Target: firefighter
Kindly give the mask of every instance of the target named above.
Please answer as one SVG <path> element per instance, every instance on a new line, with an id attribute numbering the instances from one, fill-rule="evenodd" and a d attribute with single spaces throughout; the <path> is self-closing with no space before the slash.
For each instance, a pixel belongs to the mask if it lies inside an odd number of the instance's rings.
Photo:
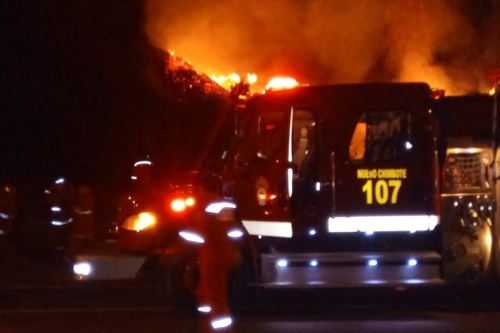
<path id="1" fill-rule="evenodd" d="M 57 257 L 61 256 L 66 257 L 69 243 L 69 239 L 74 221 L 74 210 L 76 193 L 72 184 L 68 183 L 66 179 L 62 178 L 57 178 L 46 191 L 48 196 L 47 201 L 49 205 L 50 213 L 50 229 L 49 240 L 51 249 Z"/>
<path id="2" fill-rule="evenodd" d="M 135 162 L 133 166 L 133 170 L 132 172 L 131 179 L 136 188 L 149 188 L 152 184 L 152 168 L 153 164 L 149 159 L 140 160 Z"/>
<path id="3" fill-rule="evenodd" d="M 15 188 L 11 185 L 6 184 L 0 188 L 0 252 L 4 253 L 10 241 L 10 235 L 12 228 L 13 223 L 16 213 L 16 193 Z"/>
<path id="4" fill-rule="evenodd" d="M 94 236 L 95 217 L 94 210 L 94 202 L 91 189 L 87 186 L 79 186 L 77 190 L 77 196 L 74 211 L 74 222 L 69 241 L 69 256 L 72 258 L 88 246 L 92 240 Z"/>
<path id="5" fill-rule="evenodd" d="M 118 221 L 121 223 L 127 218 L 136 212 L 138 207 L 153 202 L 155 193 L 152 172 L 153 164 L 151 160 L 147 159 L 145 159 L 134 162 L 130 179 L 130 183 L 128 188 L 124 195 L 119 198 L 118 207 Z"/>
<path id="6" fill-rule="evenodd" d="M 228 278 L 240 258 L 237 245 L 234 240 L 229 236 L 231 230 L 235 227 L 234 205 L 221 201 L 221 195 L 214 189 L 209 186 L 205 186 L 204 198 L 202 200 L 206 207 L 201 223 L 202 234 L 204 235 L 204 242 L 199 249 L 200 279 L 198 286 L 198 310 L 206 315 L 202 321 L 202 332 L 208 332 L 219 331 L 228 332 L 232 332 L 232 320 L 229 307 L 228 290 Z M 215 207 L 215 210 L 211 209 L 208 207 Z"/>

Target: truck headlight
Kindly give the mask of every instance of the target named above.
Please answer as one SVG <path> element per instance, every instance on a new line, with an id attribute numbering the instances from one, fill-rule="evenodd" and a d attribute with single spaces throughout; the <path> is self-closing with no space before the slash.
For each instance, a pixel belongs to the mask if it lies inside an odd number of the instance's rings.
<path id="1" fill-rule="evenodd" d="M 154 227 L 157 223 L 157 217 L 153 214 L 149 212 L 142 212 L 138 214 L 131 216 L 124 221 L 122 228 L 127 230 L 139 232 Z"/>
<path id="2" fill-rule="evenodd" d="M 92 265 L 88 262 L 76 262 L 73 266 L 73 270 L 74 274 L 81 278 L 89 276 L 92 272 Z"/>

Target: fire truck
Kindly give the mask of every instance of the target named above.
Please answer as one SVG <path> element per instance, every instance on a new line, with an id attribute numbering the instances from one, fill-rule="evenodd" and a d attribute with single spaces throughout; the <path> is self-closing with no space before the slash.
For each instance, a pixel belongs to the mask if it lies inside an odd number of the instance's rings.
<path id="1" fill-rule="evenodd" d="M 473 283 L 486 280 L 494 275 L 498 255 L 494 168 L 496 139 L 493 135 L 494 111 L 493 98 L 489 96 L 447 97 L 436 101 L 430 88 L 425 84 L 362 84 L 296 88 L 291 90 L 272 92 L 254 98 L 240 111 L 237 142 L 222 195 L 235 201 L 241 223 L 250 240 L 248 244 L 254 265 L 249 284 L 264 288 L 284 288 L 437 285 L 459 283 Z"/>
<path id="2" fill-rule="evenodd" d="M 485 96 L 434 99 L 429 85 L 421 83 L 393 83 L 389 84 L 363 84 L 301 87 L 255 96 L 236 112 L 234 137 L 219 157 L 218 174 L 200 173 L 190 180 L 179 178 L 164 195 L 156 211 L 179 211 L 177 217 L 135 214 L 119 226 L 119 232 L 133 232 L 135 238 L 156 239 L 131 259 L 121 252 L 115 259 L 136 261 L 131 277 L 147 262 L 154 262 L 163 268 L 165 282 L 172 291 L 193 295 L 196 282 L 197 250 L 203 245 L 206 229 L 198 227 L 205 216 L 231 213 L 238 228 L 228 230 L 227 236 L 237 242 L 241 258 L 235 274 L 241 285 L 256 288 L 328 288 L 332 287 L 441 285 L 453 283 L 475 283 L 493 276 L 498 267 L 498 247 L 495 182 L 496 138 L 490 124 L 495 123 L 493 98 Z M 75 276 L 82 280 L 97 278 L 103 270 L 117 274 L 110 260 L 89 255 L 80 257 L 75 264 Z M 219 197 L 201 201 L 205 188 Z M 160 228 L 165 236 L 158 237 Z"/>
<path id="3" fill-rule="evenodd" d="M 495 217 L 498 187 L 495 180 L 497 159 L 496 126 L 494 97 L 486 95 L 476 95 L 474 96 L 448 97 L 440 99 L 437 104 L 439 122 L 441 133 L 441 196 L 443 252 L 443 274 L 446 280 L 474 282 L 486 277 L 498 276 L 499 263 L 498 244 L 499 219 Z"/>

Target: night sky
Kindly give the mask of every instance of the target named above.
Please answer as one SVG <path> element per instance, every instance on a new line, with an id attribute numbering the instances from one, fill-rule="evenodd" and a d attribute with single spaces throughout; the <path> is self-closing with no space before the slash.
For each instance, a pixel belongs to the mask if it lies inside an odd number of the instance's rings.
<path id="1" fill-rule="evenodd" d="M 12 179 L 16 182 L 45 182 L 51 177 L 67 175 L 77 182 L 98 182 L 115 181 L 124 177 L 131 159 L 138 157 L 137 140 L 132 137 L 135 129 L 144 110 L 162 109 L 162 93 L 153 91 L 145 77 L 145 73 L 153 65 L 151 51 L 142 29 L 142 2 L 126 0 L 114 1 L 76 1 L 11 1 L 4 13 L 9 27 L 5 34 L 2 53 L 3 81 L 0 146 L 2 154 L 1 176 L 5 179 Z M 161 75 L 161 64 L 156 64 L 155 74 Z"/>
<path id="2" fill-rule="evenodd" d="M 157 51 L 150 45 L 146 30 L 145 2 L 138 0 L 112 0 L 30 1 L 16 0 L 2 5 L 1 11 L 4 17 L 2 60 L 2 100 L 0 124 L 0 148 L 1 154 L 0 180 L 18 183 L 43 183 L 56 176 L 65 175 L 80 183 L 114 184 L 127 178 L 131 161 L 144 156 L 148 149 L 166 159 L 173 145 L 180 145 L 167 140 L 158 143 L 159 132 L 172 133 L 187 119 L 180 119 L 171 101 L 172 97 L 162 86 L 163 65 Z M 477 27 L 492 16 L 488 11 L 494 1 L 463 1 L 469 20 Z M 301 60 L 301 68 L 307 72 L 307 57 Z M 189 111 L 183 110 L 189 122 Z M 204 9 L 210 8 L 208 2 Z"/>

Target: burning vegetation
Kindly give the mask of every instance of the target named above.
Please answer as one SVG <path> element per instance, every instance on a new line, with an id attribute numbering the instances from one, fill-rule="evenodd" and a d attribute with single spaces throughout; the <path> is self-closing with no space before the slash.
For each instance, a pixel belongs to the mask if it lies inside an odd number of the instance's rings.
<path id="1" fill-rule="evenodd" d="M 290 75 L 311 84 L 334 83 L 424 81 L 436 88 L 441 88 L 452 94 L 488 91 L 491 86 L 486 74 L 488 68 L 499 66 L 499 5 L 497 1 L 483 1 L 479 4 L 465 1 L 436 0 L 431 2 L 419 0 L 395 1 L 374 0 L 346 1 L 337 0 L 331 1 L 312 0 L 305 2 L 282 0 L 266 3 L 259 1 L 240 2 L 233 0 L 223 0 L 215 3 L 199 0 L 188 3 L 149 0 L 146 6 L 146 30 L 152 43 L 159 48 L 174 50 L 188 59 L 221 86 L 227 88 L 244 81 L 251 85 L 253 91 L 262 91 L 269 80 L 277 74 Z"/>

